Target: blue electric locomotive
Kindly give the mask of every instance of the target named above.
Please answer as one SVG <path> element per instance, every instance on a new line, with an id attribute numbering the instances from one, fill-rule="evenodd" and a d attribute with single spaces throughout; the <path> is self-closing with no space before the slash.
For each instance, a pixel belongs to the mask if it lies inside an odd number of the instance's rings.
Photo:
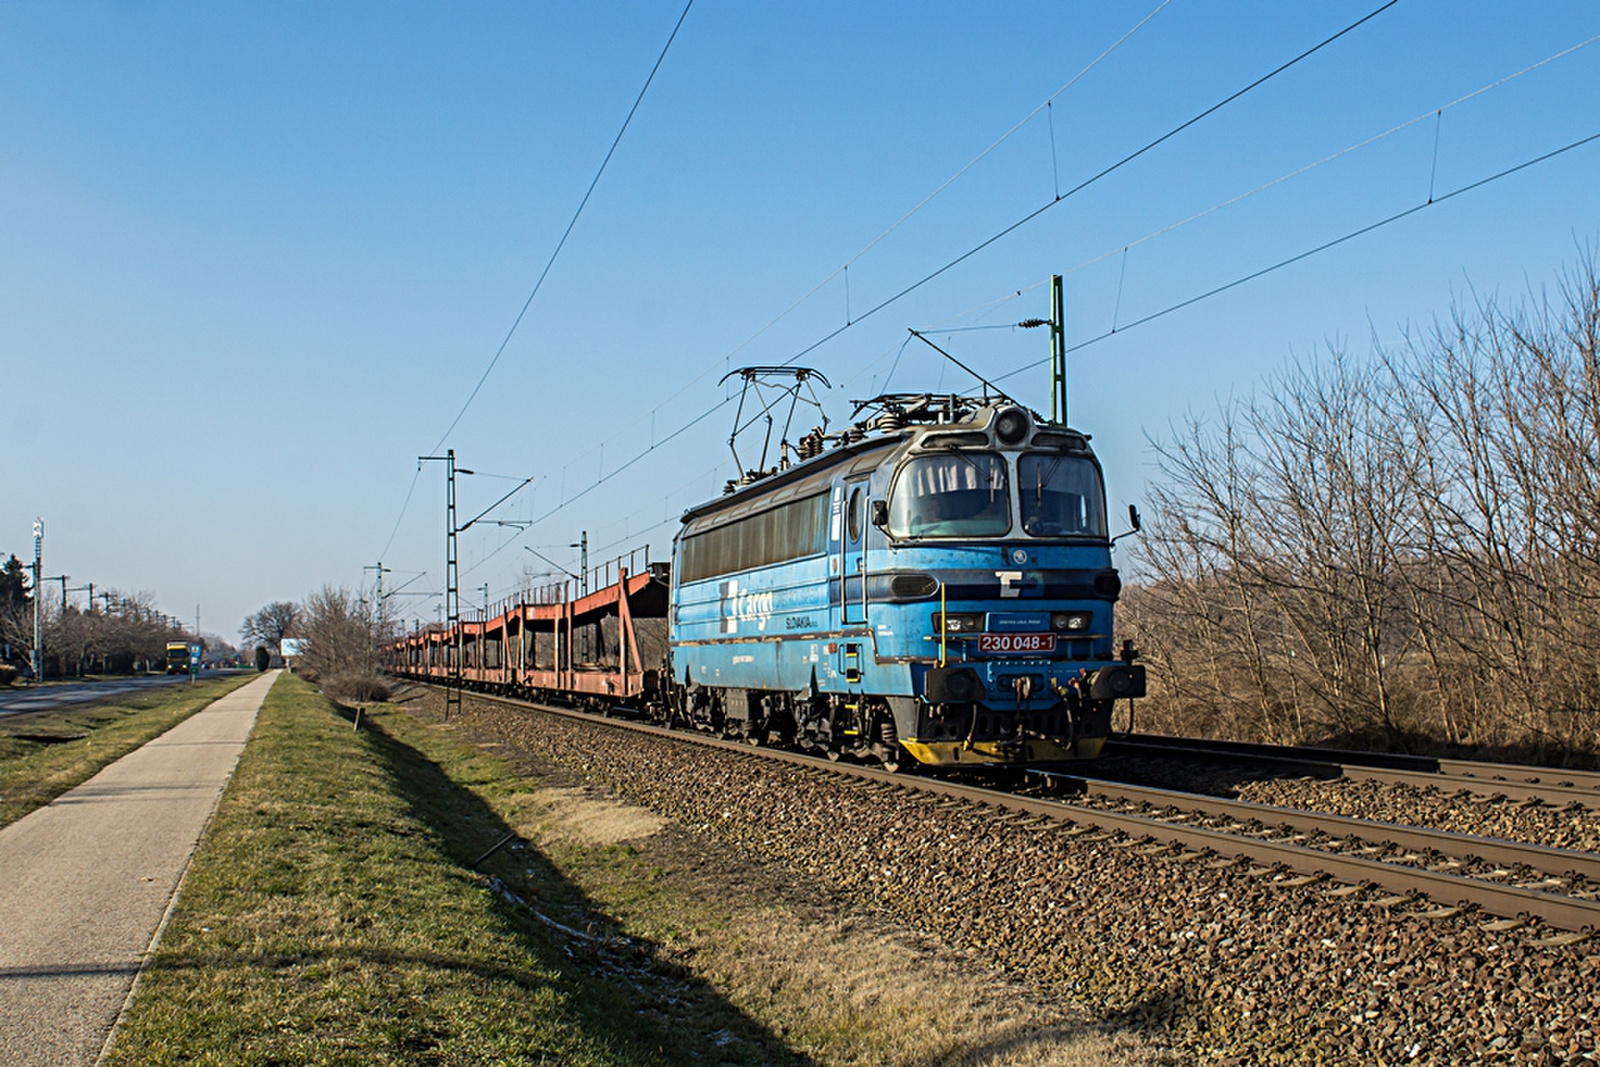
<path id="1" fill-rule="evenodd" d="M 1114 700 L 1144 695 L 1144 672 L 1129 644 L 1114 652 L 1111 623 L 1121 581 L 1112 565 L 1101 470 L 1084 434 L 1046 422 L 1010 401 L 901 395 L 877 398 L 878 417 L 838 435 L 831 449 L 815 434 L 801 460 L 688 512 L 673 548 L 670 648 L 674 718 L 717 732 L 897 765 L 906 754 L 921 764 L 950 767 L 1044 763 L 1096 756 L 1109 732 Z"/>

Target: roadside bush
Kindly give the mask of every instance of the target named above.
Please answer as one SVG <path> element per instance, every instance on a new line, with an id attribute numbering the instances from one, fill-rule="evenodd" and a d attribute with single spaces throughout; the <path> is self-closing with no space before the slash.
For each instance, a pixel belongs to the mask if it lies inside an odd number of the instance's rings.
<path id="1" fill-rule="evenodd" d="M 330 585 L 308 597 L 300 609 L 300 622 L 297 633 L 301 642 L 300 653 L 295 659 L 295 673 L 320 686 L 342 675 L 359 676 L 378 674 L 377 642 L 369 605 L 348 590 Z"/>
<path id="2" fill-rule="evenodd" d="M 258 672 L 264 672 L 269 668 L 271 660 L 271 653 L 263 646 L 258 645 L 254 651 L 254 664 Z"/>
<path id="3" fill-rule="evenodd" d="M 362 703 L 375 703 L 387 701 L 391 694 L 389 688 L 379 676 L 369 673 L 347 672 L 334 675 L 325 679 L 322 686 L 324 694 L 335 701 L 345 704 Z"/>
<path id="4" fill-rule="evenodd" d="M 12 684 L 18 676 L 18 671 L 10 665 L 0 664 L 0 686 L 8 686 Z"/>

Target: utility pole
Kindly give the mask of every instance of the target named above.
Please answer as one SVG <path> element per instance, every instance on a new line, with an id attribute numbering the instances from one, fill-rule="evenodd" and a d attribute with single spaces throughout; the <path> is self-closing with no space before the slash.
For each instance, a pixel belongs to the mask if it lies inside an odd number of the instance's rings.
<path id="1" fill-rule="evenodd" d="M 589 592 L 589 575 L 587 531 L 581 531 L 581 541 L 568 547 L 580 547 L 580 595 L 587 596 Z"/>
<path id="2" fill-rule="evenodd" d="M 446 654 L 450 660 L 446 692 L 445 720 L 449 721 L 451 710 L 460 711 L 462 695 L 462 643 L 460 607 L 456 480 L 458 474 L 472 474 L 473 472 L 456 466 L 454 450 L 449 448 L 445 456 L 421 456 L 418 462 L 441 461 L 446 463 L 447 498 L 446 503 L 446 596 L 445 612 L 452 634 L 450 651 Z"/>
<path id="3" fill-rule="evenodd" d="M 587 530 L 581 532 L 580 542 L 569 546 L 580 548 L 580 597 L 586 597 L 589 592 L 589 575 Z M 590 626 L 586 624 L 581 631 L 582 641 L 582 657 L 586 662 L 590 657 Z"/>
<path id="4" fill-rule="evenodd" d="M 475 651 L 474 665 L 482 669 L 486 664 L 487 625 L 489 597 L 489 584 L 485 583 L 480 587 L 483 597 L 483 606 L 480 618 L 480 627 L 474 647 Z"/>
<path id="5" fill-rule="evenodd" d="M 392 569 L 386 568 L 380 561 L 375 564 L 364 567 L 363 571 L 376 571 L 375 591 L 374 595 L 376 627 L 381 640 L 384 633 L 384 609 L 383 576 L 386 572 L 392 573 Z M 401 626 L 403 635 L 403 619 Z"/>
<path id="6" fill-rule="evenodd" d="M 1068 403 L 1063 279 L 1060 274 L 1051 277 L 1051 355 L 1052 421 L 1060 425 L 1068 425 Z"/>
<path id="7" fill-rule="evenodd" d="M 35 684 L 42 683 L 42 656 L 40 598 L 40 581 L 42 573 L 42 545 L 44 533 L 44 521 L 41 516 L 34 521 L 33 528 L 35 553 L 33 562 L 34 638 L 31 656 L 32 660 L 33 678 Z"/>

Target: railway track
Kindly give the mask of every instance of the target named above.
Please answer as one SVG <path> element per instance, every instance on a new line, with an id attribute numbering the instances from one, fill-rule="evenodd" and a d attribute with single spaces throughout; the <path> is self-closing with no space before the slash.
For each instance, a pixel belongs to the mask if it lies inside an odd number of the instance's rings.
<path id="1" fill-rule="evenodd" d="M 1600 772 L 1581 770 L 1390 754 L 1173 737 L 1162 735 L 1125 735 L 1108 742 L 1104 754 L 1169 758 L 1188 756 L 1227 760 L 1236 763 L 1293 770 L 1309 776 L 1340 777 L 1438 789 L 1447 793 L 1461 793 L 1519 801 L 1536 801 L 1559 807 L 1574 805 L 1600 811 Z"/>
<path id="2" fill-rule="evenodd" d="M 1086 800 L 1143 805 L 1149 812 L 1112 812 L 1141 820 L 1114 824 L 1126 833 L 1142 832 L 1156 841 L 1181 829 L 1181 842 L 1189 848 L 1208 847 L 1263 862 L 1280 863 L 1308 875 L 1325 874 L 1354 886 L 1368 883 L 1404 893 L 1420 886 L 1429 897 L 1446 904 L 1472 904 L 1504 917 L 1534 916 L 1567 930 L 1600 929 L 1600 854 L 1222 798 L 1049 771 L 1033 771 L 1033 777 Z M 1198 815 L 1210 818 L 1211 825 L 1180 825 Z M 1496 881 L 1517 877 L 1521 868 L 1522 883 Z M 1478 867 L 1477 873 L 1457 873 L 1463 867 Z M 1530 879 L 1527 872 L 1540 872 L 1546 877 Z"/>
<path id="3" fill-rule="evenodd" d="M 1590 891 L 1600 884 L 1600 855 L 1282 808 L 1052 772 L 1032 772 L 1033 784 L 1070 789 L 1090 803 L 935 778 L 912 776 L 780 750 L 514 698 L 473 693 L 479 699 L 791 765 L 862 788 L 925 794 L 990 807 L 1045 825 L 1074 824 L 1067 832 L 1079 836 L 1094 832 L 1125 838 L 1116 845 L 1172 854 L 1174 860 L 1231 866 L 1243 860 L 1256 864 L 1247 872 L 1260 877 L 1290 875 L 1280 883 L 1293 889 L 1333 879 L 1345 884 L 1330 891 L 1348 896 L 1375 888 L 1392 894 L 1374 902 L 1388 908 L 1418 905 L 1424 897 L 1438 905 L 1423 915 L 1447 919 L 1464 906 L 1475 906 L 1500 919 L 1493 928 L 1511 930 L 1533 919 L 1568 933 L 1547 937 L 1543 943 L 1566 945 L 1600 928 L 1600 903 Z M 1468 862 L 1491 865 L 1494 877 L 1514 876 L 1516 866 L 1553 875 L 1541 882 L 1518 884 L 1454 873 L 1450 866 Z M 1313 847 L 1304 835 L 1316 833 L 1331 841 L 1359 841 L 1375 851 L 1402 850 L 1404 862 Z M 1176 810 L 1182 818 L 1112 809 L 1106 799 Z M 1586 883 L 1578 895 L 1549 891 L 1569 879 Z M 1224 827 L 1189 823 L 1198 815 L 1225 820 Z"/>

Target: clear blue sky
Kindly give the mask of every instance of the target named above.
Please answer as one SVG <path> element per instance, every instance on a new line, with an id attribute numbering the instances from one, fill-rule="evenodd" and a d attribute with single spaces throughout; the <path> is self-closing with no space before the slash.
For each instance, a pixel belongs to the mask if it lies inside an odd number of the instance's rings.
<path id="1" fill-rule="evenodd" d="M 247 612 L 331 582 L 356 587 L 379 559 L 414 591 L 442 584 L 444 471 L 415 467 L 440 441 L 509 330 L 684 7 L 669 3 L 376 4 L 12 3 L 0 5 L 0 417 L 0 550 L 28 556 L 33 517 L 47 519 L 46 572 L 155 594 L 164 609 L 231 638 Z M 575 569 L 578 532 L 589 531 L 595 561 L 648 539 L 663 553 L 680 513 L 730 477 L 728 406 L 652 452 L 648 447 L 722 400 L 715 381 L 730 366 L 784 361 L 1090 176 L 1376 8 L 1379 0 L 1306 4 L 1176 0 L 879 244 L 877 238 L 1096 59 L 1160 3 L 778 4 L 697 0 L 569 241 L 477 399 L 444 443 L 481 476 L 461 481 L 463 520 L 529 476 L 498 517 L 548 517 L 526 532 L 486 526 L 463 535 L 464 601 L 513 589 L 538 550 Z M 1420 203 L 1599 132 L 1600 41 L 1431 118 L 1431 111 L 1600 33 L 1595 4 L 1403 0 L 1370 22 L 804 356 L 837 386 L 824 395 L 834 422 L 876 390 L 960 387 L 960 374 L 917 345 L 895 360 L 909 328 L 999 324 L 1047 314 L 1047 276 L 1066 271 L 1070 344 L 1089 339 Z M 1442 314 L 1470 288 L 1511 296 L 1545 283 L 1600 236 L 1600 142 L 1592 143 L 1215 297 L 1077 350 L 1071 358 L 1072 422 L 1095 436 L 1119 511 L 1153 476 L 1146 436 L 1255 386 L 1286 358 L 1338 343 L 1359 351 Z M 954 353 L 996 376 L 1047 355 L 1043 330 L 950 334 Z M 1426 113 L 1429 119 L 1123 252 L 1140 239 Z M 1045 370 L 1006 381 L 1023 401 L 1049 408 Z M 430 600 L 405 600 L 405 615 L 434 616 Z"/>

